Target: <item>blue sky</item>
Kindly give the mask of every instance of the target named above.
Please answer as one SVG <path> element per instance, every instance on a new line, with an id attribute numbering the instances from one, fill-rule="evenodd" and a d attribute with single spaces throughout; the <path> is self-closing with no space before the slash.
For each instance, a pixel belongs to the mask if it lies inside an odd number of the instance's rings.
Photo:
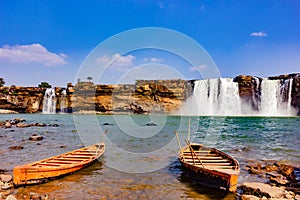
<path id="1" fill-rule="evenodd" d="M 241 74 L 248 74 L 264 77 L 274 75 L 300 72 L 300 0 L 232 1 L 228 0 L 210 1 L 164 1 L 160 0 L 154 1 L 139 0 L 75 1 L 49 0 L 41 1 L 27 0 L 29 1 L 0 0 L 0 77 L 4 78 L 7 85 L 37 86 L 41 81 L 46 81 L 54 86 L 64 86 L 69 82 L 76 83 L 77 73 L 83 61 L 96 46 L 105 40 L 121 32 L 132 29 L 144 27 L 160 27 L 174 30 L 186 35 L 199 43 L 208 53 L 219 69 L 222 77 L 234 77 Z M 199 78 L 178 69 L 182 67 L 191 72 L 193 67 L 169 54 L 158 51 L 150 51 L 146 50 L 122 55 L 117 54 L 109 55 L 99 55 L 99 59 L 110 59 L 118 57 L 119 64 L 112 65 L 104 78 L 99 82 L 108 83 L 121 82 L 119 77 L 126 77 L 126 71 L 134 69 L 138 65 L 153 63 L 155 70 L 164 65 L 175 67 L 183 78 Z M 162 69 L 161 74 L 166 73 L 166 78 L 173 78 Z M 154 74 L 148 78 L 161 77 Z"/>

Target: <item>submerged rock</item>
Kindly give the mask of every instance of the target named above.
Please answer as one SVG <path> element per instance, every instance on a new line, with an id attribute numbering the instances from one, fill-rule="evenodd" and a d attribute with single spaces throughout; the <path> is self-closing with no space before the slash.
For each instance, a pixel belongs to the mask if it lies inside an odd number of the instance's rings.
<path id="1" fill-rule="evenodd" d="M 10 146 L 9 149 L 12 150 L 19 150 L 25 148 L 22 146 Z"/>
<path id="2" fill-rule="evenodd" d="M 31 135 L 33 136 L 30 136 L 28 140 L 35 141 L 39 141 L 43 140 L 43 136 L 35 134 Z"/>
<path id="3" fill-rule="evenodd" d="M 26 124 L 26 123 L 21 122 L 17 124 L 16 127 L 21 128 L 30 127 L 30 124 Z"/>
<path id="4" fill-rule="evenodd" d="M 152 122 L 149 123 L 147 123 L 146 126 L 156 126 L 158 125 Z"/>

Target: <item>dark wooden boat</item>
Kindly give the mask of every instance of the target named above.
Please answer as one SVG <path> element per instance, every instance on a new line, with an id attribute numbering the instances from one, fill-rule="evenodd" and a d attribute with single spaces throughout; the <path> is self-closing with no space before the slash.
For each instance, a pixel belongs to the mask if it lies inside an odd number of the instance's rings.
<path id="1" fill-rule="evenodd" d="M 63 154 L 45 159 L 36 162 L 15 167 L 13 173 L 13 180 L 15 185 L 23 185 L 40 183 L 46 180 L 68 174 L 79 170 L 91 164 L 98 158 L 104 154 L 105 148 L 105 143 L 98 143 L 93 145 L 79 149 Z"/>
<path id="2" fill-rule="evenodd" d="M 190 143 L 187 140 L 187 145 L 179 150 L 178 158 L 182 165 L 186 175 L 191 179 L 199 184 L 213 188 L 225 190 L 229 192 L 235 192 L 237 188 L 238 178 L 240 170 L 239 164 L 237 160 L 225 153 L 216 149 L 207 147 L 197 143 Z"/>

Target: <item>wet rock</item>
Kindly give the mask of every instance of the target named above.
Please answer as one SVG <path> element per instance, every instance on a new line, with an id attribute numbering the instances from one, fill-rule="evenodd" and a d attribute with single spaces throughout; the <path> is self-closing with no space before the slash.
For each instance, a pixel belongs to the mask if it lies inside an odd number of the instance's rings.
<path id="1" fill-rule="evenodd" d="M 43 123 L 34 123 L 30 125 L 32 126 L 45 127 L 47 125 Z"/>
<path id="2" fill-rule="evenodd" d="M 30 200 L 48 200 L 49 198 L 47 194 L 39 195 L 41 194 L 34 193 L 30 193 Z"/>
<path id="3" fill-rule="evenodd" d="M 108 123 L 107 122 L 102 124 L 104 126 L 112 125 L 114 124 Z"/>
<path id="4" fill-rule="evenodd" d="M 284 175 L 279 174 L 279 175 L 275 177 L 273 176 L 271 176 L 269 177 L 270 183 L 273 183 L 277 185 L 278 186 L 283 186 L 288 184 L 289 182 L 286 177 L 282 176 Z"/>
<path id="5" fill-rule="evenodd" d="M 10 146 L 9 149 L 12 150 L 19 150 L 25 148 L 22 146 Z"/>
<path id="6" fill-rule="evenodd" d="M 5 200 L 4 199 L 6 200 L 13 192 L 13 190 L 11 189 L 7 189 L 9 190 L 0 190 L 0 199 L 3 200 L 1 199 Z"/>
<path id="7" fill-rule="evenodd" d="M 58 127 L 59 127 L 59 124 L 50 124 L 47 126 Z"/>
<path id="8" fill-rule="evenodd" d="M 42 200 L 42 199 L 41 195 L 40 195 L 36 193 L 30 193 L 30 200 Z"/>
<path id="9" fill-rule="evenodd" d="M 21 122 L 17 124 L 16 127 L 21 128 L 30 127 L 30 124 L 26 124 L 26 123 Z"/>
<path id="10" fill-rule="evenodd" d="M 251 182 L 246 182 L 248 183 L 243 183 L 239 188 L 241 189 L 243 196 L 244 194 L 249 195 L 253 195 L 258 197 L 261 198 L 266 197 L 264 198 L 277 199 L 282 199 L 287 198 L 287 193 L 288 195 L 292 195 L 292 194 L 286 191 L 283 187 L 279 187 L 271 186 L 267 184 L 263 183 Z"/>
<path id="11" fill-rule="evenodd" d="M 285 176 L 291 176 L 294 170 L 294 167 L 290 165 L 282 164 L 280 164 L 279 167 L 279 173 L 280 173 Z"/>
<path id="12" fill-rule="evenodd" d="M 260 200 L 260 198 L 253 195 L 242 195 L 241 198 L 241 200 Z"/>
<path id="13" fill-rule="evenodd" d="M 18 200 L 11 194 L 9 195 L 4 199 L 7 200 Z"/>
<path id="14" fill-rule="evenodd" d="M 43 136 L 35 134 L 31 135 L 33 136 L 30 136 L 28 140 L 35 141 L 39 141 L 43 140 Z"/>
<path id="15" fill-rule="evenodd" d="M 12 125 L 8 120 L 6 123 L 5 121 L 4 128 L 11 128 L 12 126 Z"/>
<path id="16" fill-rule="evenodd" d="M 147 123 L 146 126 L 156 126 L 158 125 L 152 122 L 149 123 Z"/>
<path id="17" fill-rule="evenodd" d="M 12 176 L 11 175 L 1 174 L 0 177 L 0 184 L 1 190 L 7 190 L 13 188 Z"/>

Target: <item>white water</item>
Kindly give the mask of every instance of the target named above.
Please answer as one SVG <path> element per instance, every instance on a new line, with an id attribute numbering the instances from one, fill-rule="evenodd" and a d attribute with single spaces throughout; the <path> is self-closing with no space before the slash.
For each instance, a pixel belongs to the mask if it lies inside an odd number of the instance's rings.
<path id="1" fill-rule="evenodd" d="M 286 80 L 284 81 L 282 85 L 281 86 L 280 80 L 273 80 L 263 79 L 261 83 L 261 103 L 259 113 L 262 116 L 291 116 L 295 115 L 294 109 L 291 106 L 291 97 L 292 79 Z M 285 97 L 288 100 L 284 101 Z"/>
<path id="2" fill-rule="evenodd" d="M 259 79 L 255 79 L 257 84 L 256 89 L 258 92 L 260 88 L 260 93 L 255 95 L 259 95 L 258 100 L 253 96 L 253 100 L 257 106 L 258 110 L 254 110 L 251 105 L 241 101 L 239 94 L 238 83 L 232 81 L 234 79 L 227 78 L 200 80 L 194 82 L 194 92 L 192 97 L 186 102 L 181 111 L 180 115 L 217 116 L 295 116 L 295 111 L 291 105 L 291 99 L 292 79 L 285 80 L 282 84 L 280 80 L 273 80 L 263 79 L 261 83 L 260 83 Z"/>
<path id="3" fill-rule="evenodd" d="M 56 112 L 56 102 L 55 89 L 49 88 L 47 88 L 45 92 L 43 103 L 43 113 L 46 114 L 55 114 Z"/>
<path id="4" fill-rule="evenodd" d="M 67 93 L 65 89 L 64 90 L 63 89 L 61 93 L 60 106 L 60 112 L 63 113 L 67 113 Z"/>
<path id="5" fill-rule="evenodd" d="M 194 115 L 212 116 L 213 115 L 223 116 L 238 115 L 241 113 L 241 103 L 239 95 L 238 84 L 232 81 L 232 79 L 226 78 L 222 78 L 220 79 L 212 79 L 195 81 L 194 90 L 194 94 L 192 98 L 188 104 L 183 109 L 183 114 Z M 186 109 L 190 106 L 192 106 L 192 109 Z M 189 113 L 185 113 L 188 110 Z"/>

